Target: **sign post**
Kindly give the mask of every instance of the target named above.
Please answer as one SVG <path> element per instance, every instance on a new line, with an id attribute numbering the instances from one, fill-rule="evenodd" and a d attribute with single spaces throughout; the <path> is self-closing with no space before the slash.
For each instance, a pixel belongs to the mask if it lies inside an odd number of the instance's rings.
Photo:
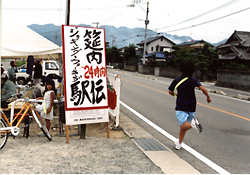
<path id="1" fill-rule="evenodd" d="M 108 109 L 107 82 L 106 57 L 105 50 L 105 30 L 100 28 L 91 28 L 78 26 L 66 25 L 62 25 L 63 49 L 64 73 L 65 111 L 66 125 L 73 125 L 94 123 L 109 122 Z"/>

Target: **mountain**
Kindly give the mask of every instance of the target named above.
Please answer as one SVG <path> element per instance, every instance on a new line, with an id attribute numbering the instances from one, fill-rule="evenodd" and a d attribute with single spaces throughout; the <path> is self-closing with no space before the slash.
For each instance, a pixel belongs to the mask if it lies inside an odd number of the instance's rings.
<path id="1" fill-rule="evenodd" d="M 109 42 L 109 47 L 115 46 L 118 48 L 124 47 L 130 45 L 128 44 L 133 44 L 135 45 L 140 42 L 144 40 L 145 36 L 145 29 L 143 28 L 132 28 L 132 29 L 125 27 L 121 27 L 117 28 L 113 26 L 105 25 L 100 26 L 100 28 L 105 28 L 105 34 L 106 42 Z M 44 37 L 51 41 L 60 46 L 62 45 L 61 28 L 61 26 L 57 26 L 53 24 L 40 25 L 36 24 L 33 24 L 28 26 L 28 27 Z M 163 35 L 175 43 L 178 44 L 192 40 L 193 40 L 191 37 L 187 36 L 180 36 L 163 33 L 161 34 Z M 157 35 L 157 32 L 156 32 L 152 30 L 148 29 L 147 34 L 147 38 L 152 37 Z M 225 42 L 227 40 L 224 40 L 218 43 L 211 43 L 212 45 L 217 46 Z M 79 26 L 82 26 L 91 27 L 93 26 L 83 24 L 79 24 Z"/>
<path id="2" fill-rule="evenodd" d="M 225 43 L 228 39 L 229 38 L 225 39 L 217 43 L 210 43 L 216 47 L 220 45 Z"/>

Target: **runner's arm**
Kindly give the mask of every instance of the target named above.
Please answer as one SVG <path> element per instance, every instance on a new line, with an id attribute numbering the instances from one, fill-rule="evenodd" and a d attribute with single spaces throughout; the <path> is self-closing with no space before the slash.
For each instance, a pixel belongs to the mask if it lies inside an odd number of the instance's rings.
<path id="1" fill-rule="evenodd" d="M 172 91 L 170 89 L 168 93 L 173 96 L 176 95 L 177 97 L 177 94 L 176 94 Z"/>
<path id="2" fill-rule="evenodd" d="M 207 98 L 207 102 L 210 103 L 212 101 L 207 91 L 203 86 L 199 86 L 199 88 Z"/>

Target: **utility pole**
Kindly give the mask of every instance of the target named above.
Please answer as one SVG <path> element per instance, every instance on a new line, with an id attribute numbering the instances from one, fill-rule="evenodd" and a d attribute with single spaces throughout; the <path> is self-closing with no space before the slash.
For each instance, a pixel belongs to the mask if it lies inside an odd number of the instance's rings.
<path id="1" fill-rule="evenodd" d="M 94 22 L 91 24 L 96 24 L 96 28 L 98 28 L 99 22 Z"/>
<path id="2" fill-rule="evenodd" d="M 116 38 L 115 36 L 114 38 L 113 34 L 111 37 L 113 38 L 112 41 L 112 48 L 114 46 L 114 42 Z"/>
<path id="3" fill-rule="evenodd" d="M 55 33 L 55 44 L 58 44 L 56 43 L 57 41 L 57 33 Z"/>
<path id="4" fill-rule="evenodd" d="M 144 43 L 143 56 L 143 64 L 145 64 L 145 60 L 146 48 L 147 32 L 147 26 L 149 23 L 148 17 L 149 9 L 149 2 L 147 2 L 147 9 L 146 13 L 145 28 L 145 39 Z"/>

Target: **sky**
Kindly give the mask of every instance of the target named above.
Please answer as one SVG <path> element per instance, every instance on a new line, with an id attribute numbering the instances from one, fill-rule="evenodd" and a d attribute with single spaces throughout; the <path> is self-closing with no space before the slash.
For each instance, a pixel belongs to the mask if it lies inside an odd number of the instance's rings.
<path id="1" fill-rule="evenodd" d="M 116 27 L 120 27 L 137 28 L 135 27 L 145 28 L 145 23 L 147 7 L 147 1 L 149 10 L 148 17 L 149 23 L 147 27 L 152 30 L 173 35 L 184 36 L 189 36 L 196 40 L 204 40 L 213 43 L 218 42 L 230 37 L 235 30 L 242 31 L 250 31 L 249 19 L 250 13 L 250 0 L 70 0 L 70 25 L 87 24 L 96 27 L 96 23 L 99 23 L 99 26 L 104 25 L 112 25 Z M 2 16 L 6 15 L 27 26 L 33 24 L 48 24 L 61 25 L 66 23 L 66 0 L 1 0 L 2 6 Z"/>

